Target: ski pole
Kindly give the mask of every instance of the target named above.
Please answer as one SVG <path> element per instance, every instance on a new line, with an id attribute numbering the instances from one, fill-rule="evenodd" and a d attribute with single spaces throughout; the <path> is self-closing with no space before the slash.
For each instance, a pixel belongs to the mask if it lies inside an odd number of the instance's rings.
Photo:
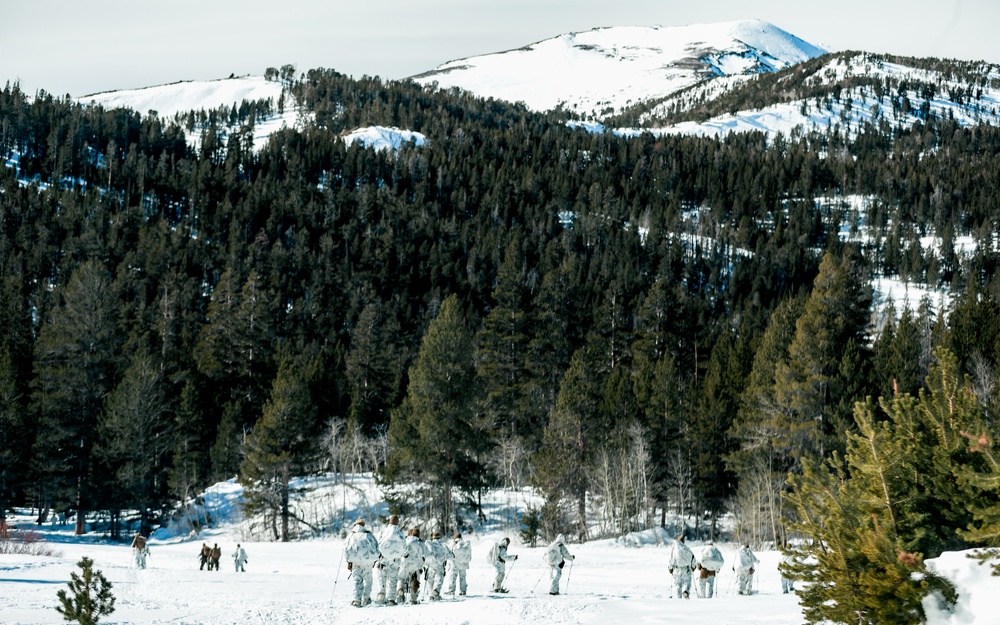
<path id="1" fill-rule="evenodd" d="M 544 570 L 541 574 L 530 592 L 533 593 L 537 587 L 545 573 L 545 571 Z"/>
<path id="2" fill-rule="evenodd" d="M 503 588 L 507 578 L 509 577 L 510 571 L 511 573 L 513 567 L 517 560 L 515 560 L 511 562 L 510 567 L 508 567 L 506 571 L 503 579 L 501 583 L 501 589 Z"/>
<path id="3" fill-rule="evenodd" d="M 573 567 L 574 560 L 570 560 L 570 569 L 567 576 L 567 580 L 565 585 L 564 588 L 564 594 L 568 593 L 568 589 L 571 578 Z"/>
<path id="4" fill-rule="evenodd" d="M 331 605 L 333 604 L 333 600 L 339 578 L 339 574 L 341 570 L 344 557 L 344 552 L 342 549 L 342 556 L 339 562 L 337 572 L 336 574 L 330 601 Z"/>

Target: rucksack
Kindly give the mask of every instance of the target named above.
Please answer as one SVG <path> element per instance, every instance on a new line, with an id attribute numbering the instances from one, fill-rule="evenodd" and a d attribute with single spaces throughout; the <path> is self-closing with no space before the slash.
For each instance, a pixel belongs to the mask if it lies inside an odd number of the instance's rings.
<path id="1" fill-rule="evenodd" d="M 546 563 L 552 566 L 558 566 L 564 559 L 562 553 L 561 545 L 554 543 L 548 547 L 545 556 Z"/>
<path id="2" fill-rule="evenodd" d="M 471 562 L 472 555 L 471 550 L 471 544 L 465 541 L 454 543 L 452 550 L 455 556 L 455 560 L 456 564 L 464 568 L 467 568 Z"/>
<path id="3" fill-rule="evenodd" d="M 379 541 L 379 549 L 384 559 L 391 561 L 401 559 L 406 553 L 406 546 L 405 539 L 402 534 L 395 525 L 390 525 L 385 528 Z"/>
<path id="4" fill-rule="evenodd" d="M 348 539 L 345 551 L 345 556 L 348 561 L 353 563 L 369 565 L 373 563 L 378 557 L 379 553 L 378 544 L 371 532 L 364 531 L 352 534 Z"/>
<path id="5" fill-rule="evenodd" d="M 741 549 L 739 553 L 740 564 L 740 568 L 746 570 L 753 568 L 755 563 L 755 559 L 752 553 L 747 549 Z"/>
<path id="6" fill-rule="evenodd" d="M 676 541 L 672 552 L 670 566 L 691 566 L 692 562 L 694 559 L 693 552 L 683 543 L 679 541 Z"/>
<path id="7" fill-rule="evenodd" d="M 703 555 L 701 564 L 705 568 L 714 571 L 720 571 L 724 563 L 721 553 L 716 548 L 712 547 L 713 548 L 706 548 L 702 555 Z"/>
<path id="8" fill-rule="evenodd" d="M 495 543 L 491 548 L 487 555 L 488 561 L 491 565 L 495 565 L 499 561 L 500 557 L 499 553 L 500 551 L 500 543 Z"/>

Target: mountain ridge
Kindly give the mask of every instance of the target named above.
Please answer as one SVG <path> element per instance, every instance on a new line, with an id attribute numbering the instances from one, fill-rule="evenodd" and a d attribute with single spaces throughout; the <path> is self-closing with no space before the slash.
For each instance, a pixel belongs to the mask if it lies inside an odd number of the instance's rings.
<path id="1" fill-rule="evenodd" d="M 781 69 L 827 52 L 765 21 L 750 20 L 671 27 L 619 26 L 567 33 L 514 49 L 449 61 L 430 71 L 410 77 L 420 84 L 442 88 L 457 87 L 480 96 L 525 103 L 528 108 L 541 111 L 562 108 L 588 118 L 599 118 L 652 98 L 661 97 L 715 76 L 751 74 Z"/>

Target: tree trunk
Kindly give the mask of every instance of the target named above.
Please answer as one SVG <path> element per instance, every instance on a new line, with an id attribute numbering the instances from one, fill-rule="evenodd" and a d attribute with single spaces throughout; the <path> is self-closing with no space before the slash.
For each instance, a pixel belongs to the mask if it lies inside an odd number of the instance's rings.
<path id="1" fill-rule="evenodd" d="M 281 496 L 281 517 L 282 521 L 281 534 L 281 542 L 289 542 L 289 468 L 286 462 L 281 469 L 282 473 Z"/>

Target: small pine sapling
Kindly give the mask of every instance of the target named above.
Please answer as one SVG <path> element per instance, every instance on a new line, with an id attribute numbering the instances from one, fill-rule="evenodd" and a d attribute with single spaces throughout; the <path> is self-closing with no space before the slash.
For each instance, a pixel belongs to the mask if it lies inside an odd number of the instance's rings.
<path id="1" fill-rule="evenodd" d="M 84 556 L 77 564 L 83 572 L 80 576 L 75 572 L 71 573 L 71 581 L 67 583 L 71 592 L 62 589 L 58 593 L 58 597 L 62 605 L 56 608 L 68 622 L 76 622 L 82 625 L 97 625 L 101 616 L 111 614 L 114 610 L 115 597 L 111 593 L 112 585 L 99 570 L 93 569 L 93 560 Z"/>
<path id="2" fill-rule="evenodd" d="M 538 508 L 533 507 L 529 507 L 521 519 L 521 524 L 520 535 L 523 543 L 532 548 L 536 547 L 541 527 L 542 517 Z"/>

